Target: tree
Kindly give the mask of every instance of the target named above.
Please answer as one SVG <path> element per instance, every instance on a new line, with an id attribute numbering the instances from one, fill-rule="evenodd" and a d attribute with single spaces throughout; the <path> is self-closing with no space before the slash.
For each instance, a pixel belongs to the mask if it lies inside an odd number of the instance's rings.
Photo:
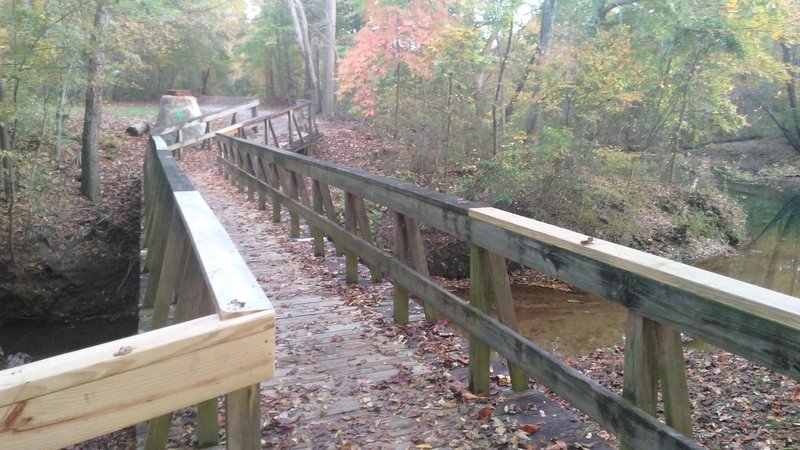
<path id="1" fill-rule="evenodd" d="M 334 111 L 335 89 L 334 83 L 335 79 L 336 30 L 336 0 L 325 0 L 325 9 L 327 18 L 326 35 L 324 57 L 324 73 L 322 86 L 323 88 L 321 109 L 323 114 L 328 115 L 332 115 Z"/>
<path id="2" fill-rule="evenodd" d="M 313 51 L 309 37 L 308 24 L 304 8 L 300 0 L 286 0 L 292 17 L 298 45 L 304 58 L 306 78 L 306 89 L 311 98 L 312 103 L 319 109 L 318 79 L 316 64 L 314 64 Z"/>
<path id="3" fill-rule="evenodd" d="M 81 154 L 82 158 L 81 173 L 81 191 L 90 201 L 95 202 L 99 201 L 101 196 L 101 182 L 98 151 L 100 128 L 102 116 L 102 96 L 105 65 L 105 33 L 110 20 L 110 10 L 106 0 L 96 0 L 92 35 L 90 41 L 92 45 L 87 54 L 88 66 L 86 96 Z"/>

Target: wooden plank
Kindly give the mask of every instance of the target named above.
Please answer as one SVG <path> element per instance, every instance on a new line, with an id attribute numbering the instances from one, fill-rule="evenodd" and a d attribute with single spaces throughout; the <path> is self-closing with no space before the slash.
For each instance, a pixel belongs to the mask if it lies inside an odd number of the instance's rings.
<path id="1" fill-rule="evenodd" d="M 224 319 L 257 311 L 272 310 L 272 306 L 247 266 L 225 230 L 198 192 L 180 192 L 175 194 L 178 207 L 198 258 L 205 274 L 206 282 L 213 297 L 220 317 Z"/>
<path id="2" fill-rule="evenodd" d="M 254 384 L 229 393 L 225 396 L 226 402 L 226 427 L 227 447 L 232 449 L 251 450 L 261 449 L 260 396 L 260 384 Z"/>
<path id="3" fill-rule="evenodd" d="M 412 268 L 426 278 L 430 278 L 425 250 L 425 246 L 423 241 L 419 224 L 416 219 L 406 216 L 405 219 L 406 224 L 405 229 L 407 240 L 409 261 Z M 423 306 L 426 321 L 434 322 L 438 320 L 438 316 L 435 310 L 420 299 L 419 301 Z"/>
<path id="4" fill-rule="evenodd" d="M 656 348 L 657 367 L 662 389 L 662 396 L 664 403 L 664 413 L 667 424 L 684 434 L 691 437 L 692 433 L 691 407 L 689 397 L 686 373 L 686 367 L 680 333 L 675 329 L 656 322 L 654 331 Z"/>
<path id="5" fill-rule="evenodd" d="M 658 382 L 655 369 L 655 340 L 653 322 L 635 313 L 628 313 L 625 336 L 626 340 L 623 397 L 635 404 L 643 411 L 655 417 L 657 403 Z"/>
<path id="6" fill-rule="evenodd" d="M 508 275 L 506 260 L 501 255 L 488 251 L 483 251 L 484 266 L 488 272 L 488 277 L 491 286 L 490 290 L 495 300 L 495 304 L 500 322 L 517 332 L 520 332 L 516 316 Z M 527 374 L 520 368 L 509 362 L 508 366 L 513 389 L 518 392 L 527 390 L 529 387 Z"/>
<path id="7" fill-rule="evenodd" d="M 345 214 L 346 230 L 353 235 L 357 235 L 357 213 L 355 203 L 356 205 L 357 198 L 352 194 L 346 191 L 345 196 Z M 358 254 L 352 249 L 345 245 L 346 253 L 346 284 L 358 284 Z"/>
<path id="8" fill-rule="evenodd" d="M 394 223 L 393 230 L 394 235 L 393 256 L 399 261 L 406 262 L 408 258 L 406 224 L 405 217 L 402 213 L 393 212 L 393 219 Z M 394 291 L 393 300 L 393 314 L 394 322 L 398 324 L 404 325 L 409 322 L 409 297 L 408 290 L 395 280 L 393 280 L 393 287 Z"/>
<path id="9" fill-rule="evenodd" d="M 357 197 L 354 203 L 356 217 L 357 221 L 358 231 L 363 239 L 374 246 L 374 242 L 370 226 L 366 208 L 363 198 Z M 382 274 L 375 266 L 369 266 L 370 271 L 373 283 L 378 283 L 382 281 Z"/>
<path id="10" fill-rule="evenodd" d="M 490 311 L 490 288 L 489 271 L 485 265 L 484 250 L 472 244 L 470 250 L 470 305 L 477 310 L 488 315 Z M 490 349 L 486 342 L 481 342 L 477 335 L 470 334 L 469 343 L 469 390 L 477 394 L 487 394 L 489 390 L 490 362 Z"/>
<path id="11" fill-rule="evenodd" d="M 792 297 L 597 239 L 584 246 L 586 236 L 494 209 L 470 210 L 474 219 L 469 226 L 473 242 L 517 262 L 552 275 L 576 287 L 621 304 L 635 312 L 794 378 L 800 381 L 800 331 L 798 327 L 800 303 Z"/>
<path id="12" fill-rule="evenodd" d="M 315 180 L 312 180 L 312 188 L 313 210 L 318 214 L 324 214 L 324 210 L 322 194 L 322 190 L 319 181 Z M 314 238 L 314 256 L 325 256 L 325 250 L 324 233 L 320 228 L 312 227 L 312 234 Z"/>
<path id="13" fill-rule="evenodd" d="M 351 193 L 385 206 L 392 210 L 417 219 L 424 223 L 445 231 L 466 240 L 469 235 L 467 220 L 468 208 L 482 205 L 418 187 L 412 184 L 376 175 L 354 168 L 333 164 L 277 148 L 263 146 L 257 143 L 244 141 L 227 136 L 219 136 L 217 138 L 231 142 L 236 141 L 259 152 L 260 156 L 266 160 L 333 186 L 339 187 Z"/>
<path id="14" fill-rule="evenodd" d="M 122 428 L 126 426 L 271 377 L 274 358 L 274 312 L 263 312 L 225 321 L 212 316 L 48 359 L 0 372 L 0 397 L 3 401 L 0 411 L 4 426 L 0 428 L 0 438 L 5 448 L 58 448 Z"/>

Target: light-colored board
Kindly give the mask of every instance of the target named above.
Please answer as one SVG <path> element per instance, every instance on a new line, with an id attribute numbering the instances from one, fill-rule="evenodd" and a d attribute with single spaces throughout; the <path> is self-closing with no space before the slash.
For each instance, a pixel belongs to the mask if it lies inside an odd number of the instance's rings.
<path id="1" fill-rule="evenodd" d="M 218 313 L 222 319 L 250 313 L 255 311 L 272 310 L 271 304 L 243 260 L 227 233 L 198 192 L 175 192 L 177 204 L 198 259 L 203 269 L 207 284 L 216 302 Z"/>
<path id="2" fill-rule="evenodd" d="M 6 448 L 58 448 L 116 430 L 133 423 L 171 411 L 271 378 L 273 372 L 274 312 L 261 312 L 223 322 L 214 317 L 204 318 L 42 361 L 0 372 L 1 386 L 8 386 L 9 381 L 13 383 L 12 389 L 4 388 L 0 397 L 11 402 L 0 407 L 3 426 L 0 430 L 0 440 Z M 130 353 L 112 356 L 130 347 Z M 60 359 L 65 364 L 55 365 L 53 359 Z"/>

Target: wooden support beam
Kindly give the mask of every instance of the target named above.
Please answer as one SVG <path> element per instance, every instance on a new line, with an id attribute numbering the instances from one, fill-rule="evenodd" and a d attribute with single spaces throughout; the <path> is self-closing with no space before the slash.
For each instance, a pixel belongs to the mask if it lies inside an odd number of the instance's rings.
<path id="1" fill-rule="evenodd" d="M 324 214 L 324 210 L 321 186 L 318 180 L 312 180 L 312 187 L 313 209 L 316 213 L 321 215 Z M 320 228 L 311 226 L 311 228 L 314 241 L 314 256 L 325 256 L 325 250 L 324 233 Z"/>
<path id="2" fill-rule="evenodd" d="M 357 218 L 357 224 L 360 235 L 363 239 L 374 246 L 374 242 L 364 199 L 360 197 L 356 197 L 354 206 Z M 370 270 L 371 276 L 373 283 L 378 283 L 382 281 L 383 277 L 379 269 L 372 265 L 368 265 Z"/>
<path id="3" fill-rule="evenodd" d="M 354 235 L 357 235 L 357 215 L 356 204 L 357 200 L 356 196 L 347 192 L 345 194 L 345 229 Z M 358 254 L 351 248 L 346 247 L 346 284 L 358 284 Z"/>
<path id="4" fill-rule="evenodd" d="M 270 181 L 269 183 L 274 189 L 272 196 L 272 219 L 273 223 L 280 223 L 281 219 L 281 197 L 278 191 L 280 189 L 281 183 L 280 173 L 276 164 L 269 163 L 267 172 Z"/>
<path id="5" fill-rule="evenodd" d="M 394 258 L 402 262 L 407 261 L 407 247 L 408 249 L 405 217 L 402 213 L 393 212 L 393 240 L 394 240 L 392 253 Z M 394 322 L 398 324 L 404 325 L 409 322 L 409 295 L 408 290 L 395 280 L 393 280 L 394 299 L 393 300 L 393 310 Z"/>
<path id="6" fill-rule="evenodd" d="M 488 275 L 488 270 L 485 266 L 481 248 L 471 244 L 470 249 L 470 305 L 477 310 L 488 315 L 490 311 L 491 282 Z M 490 362 L 490 347 L 475 334 L 470 334 L 469 343 L 469 388 L 471 392 L 478 394 L 487 394 L 489 390 Z"/>
<path id="7" fill-rule="evenodd" d="M 412 268 L 426 278 L 430 277 L 425 248 L 421 233 L 419 222 L 415 219 L 405 215 L 405 222 L 406 242 L 408 246 L 408 253 L 409 262 Z M 435 309 L 428 304 L 417 294 L 417 301 L 422 304 L 424 309 L 425 319 L 430 322 L 438 321 L 438 315 Z"/>
<path id="8" fill-rule="evenodd" d="M 232 449 L 251 450 L 261 450 L 260 397 L 260 389 L 259 384 L 254 384 L 247 387 L 237 390 L 226 395 L 226 427 L 227 447 Z"/>
<path id="9" fill-rule="evenodd" d="M 288 194 L 293 200 L 297 200 L 299 196 L 299 188 L 297 176 L 294 172 L 287 171 Z M 300 237 L 300 217 L 297 213 L 290 212 L 290 238 L 296 239 Z"/>
<path id="10" fill-rule="evenodd" d="M 669 327 L 632 312 L 628 316 L 626 324 L 626 343 L 623 397 L 637 405 L 641 409 L 652 416 L 656 416 L 659 380 L 661 382 L 663 399 L 667 424 L 689 437 L 692 435 L 691 414 L 680 333 Z M 622 447 L 626 449 L 636 449 L 629 443 L 624 441 Z"/>
<path id="11" fill-rule="evenodd" d="M 519 326 L 517 320 L 511 291 L 506 262 L 505 258 L 493 252 L 481 248 L 484 268 L 489 271 L 488 276 L 491 286 L 490 291 L 493 295 L 495 305 L 500 322 L 516 332 L 520 332 Z M 526 372 L 509 361 L 507 362 L 513 390 L 520 392 L 529 389 L 528 377 Z"/>
<path id="12" fill-rule="evenodd" d="M 319 182 L 321 191 L 324 209 L 326 217 L 333 222 L 338 222 L 337 214 L 333 203 L 332 196 L 329 185 L 323 182 Z M 339 241 L 332 239 L 336 250 L 336 255 L 341 257 L 344 253 L 344 248 Z"/>

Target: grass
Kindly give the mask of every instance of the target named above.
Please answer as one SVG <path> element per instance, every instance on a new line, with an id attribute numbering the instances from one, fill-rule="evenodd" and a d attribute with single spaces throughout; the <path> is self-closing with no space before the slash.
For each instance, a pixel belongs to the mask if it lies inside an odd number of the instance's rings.
<path id="1" fill-rule="evenodd" d="M 154 121 L 158 113 L 158 103 L 120 102 L 109 103 L 104 104 L 103 113 L 110 117 L 123 118 L 146 118 Z"/>

